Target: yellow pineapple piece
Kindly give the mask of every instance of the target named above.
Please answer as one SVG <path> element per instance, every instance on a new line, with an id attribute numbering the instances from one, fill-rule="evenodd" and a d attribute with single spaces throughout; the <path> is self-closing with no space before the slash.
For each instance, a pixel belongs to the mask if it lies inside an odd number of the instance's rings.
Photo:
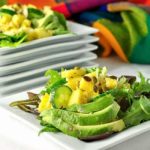
<path id="1" fill-rule="evenodd" d="M 37 39 L 37 35 L 35 31 L 36 30 L 31 29 L 29 33 L 29 31 L 26 31 L 27 35 L 27 40 L 30 41 Z"/>
<path id="2" fill-rule="evenodd" d="M 8 14 L 4 14 L 6 15 L 1 16 L 0 23 L 1 25 L 5 25 L 11 21 L 12 17 L 12 16 Z"/>
<path id="3" fill-rule="evenodd" d="M 11 21 L 10 24 L 9 22 L 8 30 L 16 28 L 15 24 Z M 17 29 L 18 29 L 18 28 L 17 27 Z"/>
<path id="4" fill-rule="evenodd" d="M 68 106 L 70 106 L 74 104 L 83 104 L 88 102 L 88 100 L 84 92 L 85 91 L 83 91 L 79 89 L 78 89 L 74 91 L 73 91 L 69 101 Z"/>
<path id="5" fill-rule="evenodd" d="M 84 68 L 79 68 L 75 67 L 74 69 L 66 70 L 61 72 L 61 76 L 64 78 L 70 78 L 79 77 L 85 75 L 86 71 Z"/>
<path id="6" fill-rule="evenodd" d="M 79 85 L 79 89 L 83 90 L 84 91 L 85 91 L 87 99 L 88 99 L 88 101 L 93 97 L 100 95 L 99 94 L 99 92 L 96 86 L 96 80 L 97 82 L 96 75 L 93 71 L 93 73 L 87 74 L 85 75 L 87 76 L 82 77 L 82 78 Z"/>
<path id="7" fill-rule="evenodd" d="M 91 92 L 95 91 L 94 90 L 94 84 L 93 79 L 87 76 L 83 76 L 85 77 L 82 77 L 81 82 L 80 80 L 79 88 L 84 91 Z"/>
<path id="8" fill-rule="evenodd" d="M 50 30 L 46 30 L 43 28 L 36 28 L 35 31 L 35 33 L 38 39 L 41 38 L 52 36 L 52 32 Z"/>
<path id="9" fill-rule="evenodd" d="M 72 90 L 76 90 L 78 88 L 80 80 L 81 80 L 81 77 L 76 77 L 72 78 L 69 78 L 67 82 L 67 84 Z"/>
<path id="10" fill-rule="evenodd" d="M 96 77 L 96 72 L 92 72 L 87 74 L 85 75 L 91 77 Z"/>
<path id="11" fill-rule="evenodd" d="M 15 26 L 19 28 L 22 23 L 25 19 L 25 16 L 21 14 L 17 14 L 12 17 L 12 21 Z"/>
<path id="12" fill-rule="evenodd" d="M 21 26 L 26 27 L 31 27 L 31 21 L 27 19 L 26 19 L 22 22 Z"/>
<path id="13" fill-rule="evenodd" d="M 116 79 L 106 78 L 105 77 L 106 84 L 106 88 L 111 89 L 115 88 L 117 85 L 117 80 Z"/>
<path id="14" fill-rule="evenodd" d="M 96 96 L 99 94 L 95 92 L 89 92 L 81 90 L 82 89 L 78 89 L 73 91 L 69 101 L 68 106 L 70 106 L 74 104 L 84 104 L 89 102 L 91 98 Z"/>
<path id="15" fill-rule="evenodd" d="M 41 112 L 45 110 L 47 110 L 51 108 L 52 107 L 50 101 L 50 95 L 46 93 L 43 97 L 42 95 L 41 101 L 38 107 L 38 111 Z"/>

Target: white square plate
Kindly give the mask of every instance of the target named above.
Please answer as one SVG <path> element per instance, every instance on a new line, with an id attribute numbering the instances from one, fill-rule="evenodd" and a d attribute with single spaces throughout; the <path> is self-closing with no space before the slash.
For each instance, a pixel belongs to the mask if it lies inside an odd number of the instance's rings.
<path id="1" fill-rule="evenodd" d="M 60 52 L 55 54 L 55 53 L 44 56 L 42 56 L 38 58 L 34 58 L 30 60 L 21 62 L 19 63 L 12 64 L 4 66 L 0 66 L 0 76 L 3 76 L 12 74 L 21 72 L 33 69 L 35 69 L 43 67 L 47 64 L 48 65 L 57 64 L 55 63 L 60 63 L 65 60 L 75 58 L 82 53 L 83 47 L 88 43 L 84 44 L 80 47 L 79 52 L 77 47 L 77 49 L 72 49 L 72 47 L 69 48 L 71 49 L 66 52 Z M 86 49 L 83 50 L 86 52 Z M 93 39 L 95 40 L 94 36 Z M 95 49 L 97 48 L 95 47 L 94 47 Z M 59 46 L 58 49 L 60 48 Z M 42 47 L 41 50 L 42 52 Z"/>
<path id="2" fill-rule="evenodd" d="M 52 141 L 57 144 L 61 146 L 67 150 L 103 150 L 107 148 L 109 148 L 124 141 L 134 137 L 143 133 L 150 130 L 150 121 L 148 121 L 146 122 L 134 127 L 132 127 L 110 137 L 106 139 L 98 141 L 92 142 L 86 143 L 88 142 L 84 142 L 70 136 L 60 133 L 45 133 L 42 135 L 46 140 L 47 141 Z M 9 104 L 10 103 L 15 100 L 26 99 L 27 97 L 26 91 L 22 93 L 18 94 L 5 98 L 1 98 L 0 105 L 0 107 L 6 111 L 15 118 L 22 122 L 31 127 L 38 132 L 41 128 L 38 121 L 34 115 L 27 113 L 15 108 L 12 108 L 8 106 Z M 42 88 L 38 88 L 40 89 L 35 89 L 30 92 L 38 93 L 40 92 Z"/>
<path id="3" fill-rule="evenodd" d="M 57 63 L 58 61 L 50 65 L 51 64 L 46 64 L 45 66 L 41 67 L 37 66 L 39 67 L 37 69 L 33 69 L 33 68 L 27 71 L 18 73 L 5 76 L 1 77 L 0 78 L 0 86 L 4 85 L 5 83 L 7 86 L 10 82 L 11 85 L 13 81 L 14 82 L 16 83 L 17 81 L 20 82 L 24 80 L 25 78 L 28 79 L 32 78 L 33 76 L 35 77 L 41 75 L 43 76 L 45 71 L 49 69 L 47 68 L 60 68 L 65 66 L 74 65 L 78 63 L 80 63 L 84 61 L 88 61 L 89 55 L 85 55 L 88 56 L 87 58 L 78 57 L 78 59 L 76 56 L 87 53 L 96 49 L 97 47 L 97 46 L 90 44 L 88 44 L 84 46 L 71 52 L 65 52 L 48 56 L 48 59 L 56 59 L 60 57 L 64 57 L 65 60 L 63 62 Z M 75 59 L 70 60 L 73 56 Z M 91 58 L 91 54 L 90 53 L 90 58 Z M 95 54 L 94 57 L 96 60 Z M 83 57 L 85 56 L 84 54 Z M 67 60 L 68 58 L 68 62 Z M 93 57 L 93 54 L 92 55 Z"/>
<path id="4" fill-rule="evenodd" d="M 9 53 L 13 53 L 17 52 L 30 50 L 30 49 L 43 46 L 53 44 L 59 43 L 62 42 L 60 43 L 71 41 L 78 40 L 84 36 L 87 35 L 92 34 L 98 31 L 97 30 L 97 29 L 76 23 L 69 21 L 67 22 L 68 26 L 69 30 L 70 30 L 71 34 L 67 34 L 55 36 L 39 39 L 29 42 L 25 43 L 22 44 L 17 47 L 11 47 L 13 48 L 8 47 L 0 48 L 0 55 L 8 54 Z"/>
<path id="5" fill-rule="evenodd" d="M 10 65 L 10 64 L 22 62 L 26 61 L 40 58 L 45 56 L 52 55 L 58 53 L 60 53 L 68 51 L 74 51 L 79 48 L 80 48 L 86 44 L 91 43 L 98 41 L 98 38 L 96 37 L 90 36 L 86 36 L 82 38 L 82 39 L 74 41 L 69 42 L 61 43 L 50 45 L 45 46 L 41 47 L 34 48 L 30 50 L 17 52 L 18 53 L 13 53 L 5 55 L 0 56 L 0 66 Z"/>

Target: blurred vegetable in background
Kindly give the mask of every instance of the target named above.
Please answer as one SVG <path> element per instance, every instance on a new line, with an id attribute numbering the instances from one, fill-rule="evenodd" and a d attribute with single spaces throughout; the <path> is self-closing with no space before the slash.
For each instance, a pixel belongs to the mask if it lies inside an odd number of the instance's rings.
<path id="1" fill-rule="evenodd" d="M 87 25 L 91 25 L 99 30 L 96 36 L 100 37 L 99 43 L 100 47 L 101 57 L 109 57 L 113 49 L 115 52 L 123 61 L 128 62 L 146 64 L 150 64 L 150 50 L 149 52 L 150 46 L 149 42 L 150 38 L 150 15 L 143 10 L 150 12 L 150 0 L 129 0 L 125 2 L 134 2 L 132 3 L 121 3 L 120 4 L 121 0 L 72 0 L 67 2 L 62 0 L 58 1 L 52 0 L 47 0 L 43 1 L 39 0 L 34 1 L 32 0 L 8 0 L 8 3 L 13 3 L 17 2 L 24 3 L 30 3 L 34 4 L 38 6 L 48 5 L 52 7 L 52 9 L 62 13 L 67 17 L 74 16 L 71 18 L 80 23 L 83 23 Z M 133 6 L 133 3 L 138 4 Z"/>
<path id="2" fill-rule="evenodd" d="M 57 12 L 54 12 L 51 8 L 47 6 L 43 7 L 43 9 L 38 9 L 36 6 L 32 5 L 28 5 L 14 4 L 12 5 L 4 5 L 0 7 L 0 32 L 1 30 L 0 37 L 0 47 L 9 46 L 18 46 L 19 44 L 37 39 L 53 36 L 63 34 L 69 33 L 66 22 L 65 17 L 61 14 Z"/>
<path id="3" fill-rule="evenodd" d="M 123 60 L 127 62 L 146 64 L 150 64 L 150 50 L 149 52 L 150 46 L 149 42 L 150 40 L 150 15 L 140 8 L 133 5 L 129 3 L 116 3 L 112 4 L 108 4 L 107 6 L 108 12 L 109 12 L 113 15 L 114 11 L 119 13 L 114 15 L 116 15 L 122 19 L 122 21 L 117 21 L 112 18 L 108 18 L 104 17 L 94 21 L 92 26 L 96 28 L 100 31 L 96 35 L 101 39 L 99 42 L 104 48 L 103 56 L 108 57 L 111 53 L 113 49 L 119 57 Z"/>

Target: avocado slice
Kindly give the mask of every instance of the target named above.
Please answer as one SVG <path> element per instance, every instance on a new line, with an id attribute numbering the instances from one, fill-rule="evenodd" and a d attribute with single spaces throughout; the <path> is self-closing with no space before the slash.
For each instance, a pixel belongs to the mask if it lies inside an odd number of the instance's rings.
<path id="1" fill-rule="evenodd" d="M 49 117 L 49 119 L 48 123 L 52 125 L 64 133 L 68 135 L 82 139 L 88 138 L 92 136 L 100 135 L 106 133 L 120 132 L 121 131 L 125 128 L 125 124 L 124 124 L 123 120 L 119 120 L 109 123 L 97 125 L 82 126 L 77 124 L 72 124 L 65 121 L 60 117 L 56 117 L 53 113 L 51 113 L 51 117 Z"/>
<path id="2" fill-rule="evenodd" d="M 102 110 L 97 112 L 88 114 L 78 113 L 68 111 L 60 109 L 51 109 L 46 111 L 48 112 L 43 114 L 47 114 L 43 116 L 43 121 L 48 122 L 49 119 L 48 116 L 51 117 L 51 113 L 57 117 L 61 117 L 62 119 L 63 120 L 70 123 L 74 124 L 83 125 L 93 125 L 107 123 L 115 120 L 120 109 L 120 107 L 115 101 L 114 103 Z M 42 114 L 41 115 L 42 117 Z"/>
<path id="3" fill-rule="evenodd" d="M 84 113 L 90 113 L 102 110 L 103 109 L 110 105 L 114 102 L 114 97 L 112 95 L 108 94 L 109 95 L 105 95 L 101 97 L 101 95 L 97 97 L 95 101 L 85 104 L 75 104 L 69 107 L 68 108 L 69 111 Z"/>

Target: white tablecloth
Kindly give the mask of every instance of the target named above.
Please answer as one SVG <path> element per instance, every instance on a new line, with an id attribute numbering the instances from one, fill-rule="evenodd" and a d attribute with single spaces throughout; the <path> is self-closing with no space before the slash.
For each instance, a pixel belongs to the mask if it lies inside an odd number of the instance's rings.
<path id="1" fill-rule="evenodd" d="M 42 138 L 42 136 L 37 136 L 37 133 L 33 131 L 33 130 L 17 120 L 13 118 L 7 114 L 4 114 L 2 110 L 0 110 L 0 150 L 66 150 L 51 141 L 47 141 Z M 107 66 L 110 71 L 114 73 L 119 75 L 122 74 L 130 74 L 132 75 L 136 73 L 136 71 L 141 71 L 145 76 L 150 77 L 150 65 L 138 65 L 126 64 L 122 62 L 117 58 L 115 57 L 110 58 L 112 59 L 98 59 L 97 61 L 100 65 L 101 66 Z M 150 131 L 148 132 L 143 134 L 118 145 L 111 148 L 108 150 L 150 150 Z"/>

